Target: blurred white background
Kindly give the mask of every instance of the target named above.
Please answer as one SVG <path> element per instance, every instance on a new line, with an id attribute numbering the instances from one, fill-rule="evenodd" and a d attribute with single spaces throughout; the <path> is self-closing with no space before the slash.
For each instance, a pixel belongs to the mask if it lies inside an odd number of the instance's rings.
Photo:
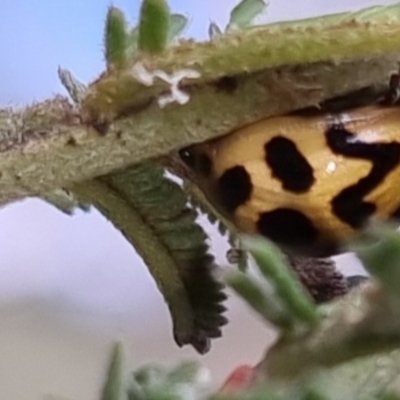
<path id="1" fill-rule="evenodd" d="M 93 209 L 89 214 L 78 211 L 70 218 L 40 200 L 27 200 L 2 208 L 0 214 L 0 398 L 18 400 L 39 399 L 48 394 L 76 400 L 97 400 L 111 343 L 116 339 L 122 339 L 126 345 L 128 356 L 136 366 L 153 361 L 170 363 L 180 359 L 199 358 L 192 349 L 178 349 L 173 341 L 168 310 L 143 263 L 112 225 Z M 57 69 L 59 65 L 69 69 L 83 82 L 90 82 L 103 70 L 102 41 L 104 17 L 111 0 L 1 0 L 0 7 L 2 21 L 0 25 L 1 82 L 0 105 L 23 105 L 64 91 L 57 79 Z M 217 383 L 238 364 L 257 362 L 271 336 L 266 329 L 240 301 L 231 295 L 228 303 L 230 324 L 224 329 L 224 337 L 213 342 L 212 351 L 200 360 L 212 370 Z M 352 0 L 329 2 L 322 0 L 271 0 L 266 20 L 292 19 L 379 4 L 387 4 L 396 2 Z M 211 20 L 225 27 L 234 0 L 205 0 L 199 1 L 169 0 L 172 10 L 190 15 L 190 26 L 186 32 L 187 36 L 205 39 L 208 25 Z M 140 0 L 121 0 L 112 2 L 129 14 L 132 22 L 136 21 Z M 216 251 L 221 257 L 226 249 L 223 241 L 214 234 Z"/>

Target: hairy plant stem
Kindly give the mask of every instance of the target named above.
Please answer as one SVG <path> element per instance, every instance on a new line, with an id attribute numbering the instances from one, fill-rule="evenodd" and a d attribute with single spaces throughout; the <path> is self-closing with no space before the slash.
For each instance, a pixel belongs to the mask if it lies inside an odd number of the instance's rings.
<path id="1" fill-rule="evenodd" d="M 400 45 L 400 14 L 395 7 L 382 7 L 369 12 L 325 17 L 318 19 L 259 27 L 230 34 L 210 43 L 184 42 L 158 55 L 139 54 L 127 67 L 107 72 L 89 86 L 79 111 L 61 96 L 18 110 L 10 108 L 0 109 L 0 204 L 30 196 L 39 196 L 54 189 L 90 179 L 147 159 L 167 154 L 177 148 L 227 133 L 240 126 L 271 116 L 316 104 L 323 100 L 369 85 L 387 84 L 389 72 L 396 70 Z M 159 69 L 170 76 L 184 69 L 190 69 L 201 75 L 198 79 L 182 79 L 180 87 L 191 97 L 186 105 L 169 104 L 162 110 L 156 101 L 170 90 L 170 84 L 156 78 L 151 86 L 146 86 L 132 68 L 140 63 L 149 73 Z"/>

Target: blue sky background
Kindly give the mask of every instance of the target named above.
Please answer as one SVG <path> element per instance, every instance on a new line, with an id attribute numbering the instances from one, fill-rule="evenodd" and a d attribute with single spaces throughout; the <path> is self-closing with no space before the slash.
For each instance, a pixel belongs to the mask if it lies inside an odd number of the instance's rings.
<path id="1" fill-rule="evenodd" d="M 0 355 L 0 398 L 31 399 L 47 393 L 62 395 L 75 400 L 96 400 L 110 341 L 118 337 L 124 340 L 131 358 L 135 359 L 135 365 L 150 361 L 173 360 L 196 356 L 191 349 L 178 350 L 172 340 L 170 320 L 167 309 L 143 263 L 113 226 L 95 211 L 88 213 L 77 212 L 72 218 L 38 200 L 26 200 L 0 209 Z M 103 71 L 102 34 L 105 14 L 110 0 L 1 0 L 0 5 L 1 22 L 0 27 L 1 81 L 0 106 L 21 105 L 59 93 L 65 93 L 57 78 L 57 66 L 69 68 L 79 80 L 88 83 Z M 202 359 L 219 380 L 238 363 L 256 363 L 270 337 L 266 330 L 239 300 L 232 296 L 229 301 L 231 323 L 225 330 L 224 338 L 214 343 L 212 352 Z M 330 2 L 323 0 L 272 0 L 266 19 L 273 20 L 298 18 L 318 14 L 357 8 L 363 5 L 388 4 L 394 2 L 353 0 Z M 190 26 L 185 35 L 205 38 L 210 19 L 225 26 L 233 0 L 176 0 L 169 2 L 172 10 L 190 15 Z M 132 22 L 137 19 L 139 0 L 112 3 L 124 10 Z M 213 233 L 214 247 L 219 256 L 224 254 L 225 244 Z"/>
<path id="2" fill-rule="evenodd" d="M 15 103 L 24 103 L 31 100 L 44 98 L 52 93 L 58 93 L 63 89 L 58 81 L 56 72 L 58 64 L 72 70 L 76 76 L 84 82 L 89 82 L 103 69 L 102 46 L 102 34 L 105 11 L 111 2 L 106 0 L 3 0 L 0 3 L 0 13 L 2 20 L 0 27 L 0 53 L 6 62 L 1 63 L 0 70 L 3 82 L 0 98 L 0 104 Z M 236 0 L 204 0 L 200 1 L 180 0 L 169 1 L 171 9 L 190 16 L 190 25 L 186 35 L 205 39 L 209 20 L 217 20 L 223 27 L 229 18 L 229 10 Z M 362 5 L 391 3 L 390 1 L 356 0 L 329 2 L 321 0 L 308 0 L 300 2 L 289 0 L 272 0 L 265 20 L 300 18 L 315 14 L 333 12 L 345 9 L 353 9 Z M 136 21 L 140 4 L 138 0 L 119 0 L 112 3 L 125 11 L 131 22 Z"/>
<path id="3" fill-rule="evenodd" d="M 75 75 L 84 82 L 92 80 L 103 68 L 102 46 L 103 24 L 106 11 L 111 1 L 105 0 L 72 0 L 68 1 L 56 0 L 3 0 L 0 5 L 0 13 L 2 20 L 0 27 L 0 37 L 8 39 L 0 39 L 0 52 L 8 63 L 1 63 L 0 74 L 4 78 L 3 89 L 0 94 L 0 103 L 24 103 L 33 99 L 40 99 L 62 90 L 57 78 L 57 66 L 61 65 L 74 71 Z M 171 10 L 193 16 L 187 34 L 198 37 L 205 37 L 208 22 L 207 3 L 212 4 L 211 1 L 196 2 L 177 0 L 170 2 Z M 140 1 L 113 1 L 114 5 L 124 10 L 132 23 L 137 20 Z M 234 1 L 215 1 L 212 12 L 214 19 L 222 20 L 228 17 L 227 6 Z"/>

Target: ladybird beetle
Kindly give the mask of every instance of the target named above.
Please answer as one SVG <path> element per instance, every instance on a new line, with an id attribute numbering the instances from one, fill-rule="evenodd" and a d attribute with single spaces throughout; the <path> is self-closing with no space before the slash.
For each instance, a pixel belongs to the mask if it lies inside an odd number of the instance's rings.
<path id="1" fill-rule="evenodd" d="M 316 110 L 312 112 L 300 112 L 268 118 L 242 128 L 222 137 L 188 147 L 180 151 L 181 158 L 192 172 L 198 185 L 218 211 L 235 225 L 239 231 L 254 234 L 260 234 L 275 242 L 289 253 L 310 256 L 328 256 L 343 252 L 346 241 L 362 231 L 372 218 L 388 219 L 399 214 L 400 198 L 398 194 L 400 178 L 400 108 L 393 99 L 389 105 L 387 101 L 377 101 L 373 104 L 343 108 L 339 111 L 325 110 Z M 394 87 L 392 78 L 390 92 L 386 99 L 393 96 Z"/>

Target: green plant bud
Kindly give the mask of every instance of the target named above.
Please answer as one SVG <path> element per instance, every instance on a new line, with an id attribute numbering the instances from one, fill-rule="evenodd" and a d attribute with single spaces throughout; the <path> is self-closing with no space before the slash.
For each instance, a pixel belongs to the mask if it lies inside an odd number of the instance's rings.
<path id="1" fill-rule="evenodd" d="M 127 57 L 128 37 L 129 36 L 127 31 L 126 22 L 123 12 L 112 5 L 108 10 L 106 21 L 104 40 L 105 56 L 108 67 L 114 65 L 118 66 L 124 63 Z"/>
<path id="2" fill-rule="evenodd" d="M 140 12 L 139 33 L 138 41 L 139 49 L 146 52 L 155 53 L 160 52 L 165 49 L 168 39 L 170 20 L 169 8 L 167 2 L 164 0 L 143 0 Z"/>

